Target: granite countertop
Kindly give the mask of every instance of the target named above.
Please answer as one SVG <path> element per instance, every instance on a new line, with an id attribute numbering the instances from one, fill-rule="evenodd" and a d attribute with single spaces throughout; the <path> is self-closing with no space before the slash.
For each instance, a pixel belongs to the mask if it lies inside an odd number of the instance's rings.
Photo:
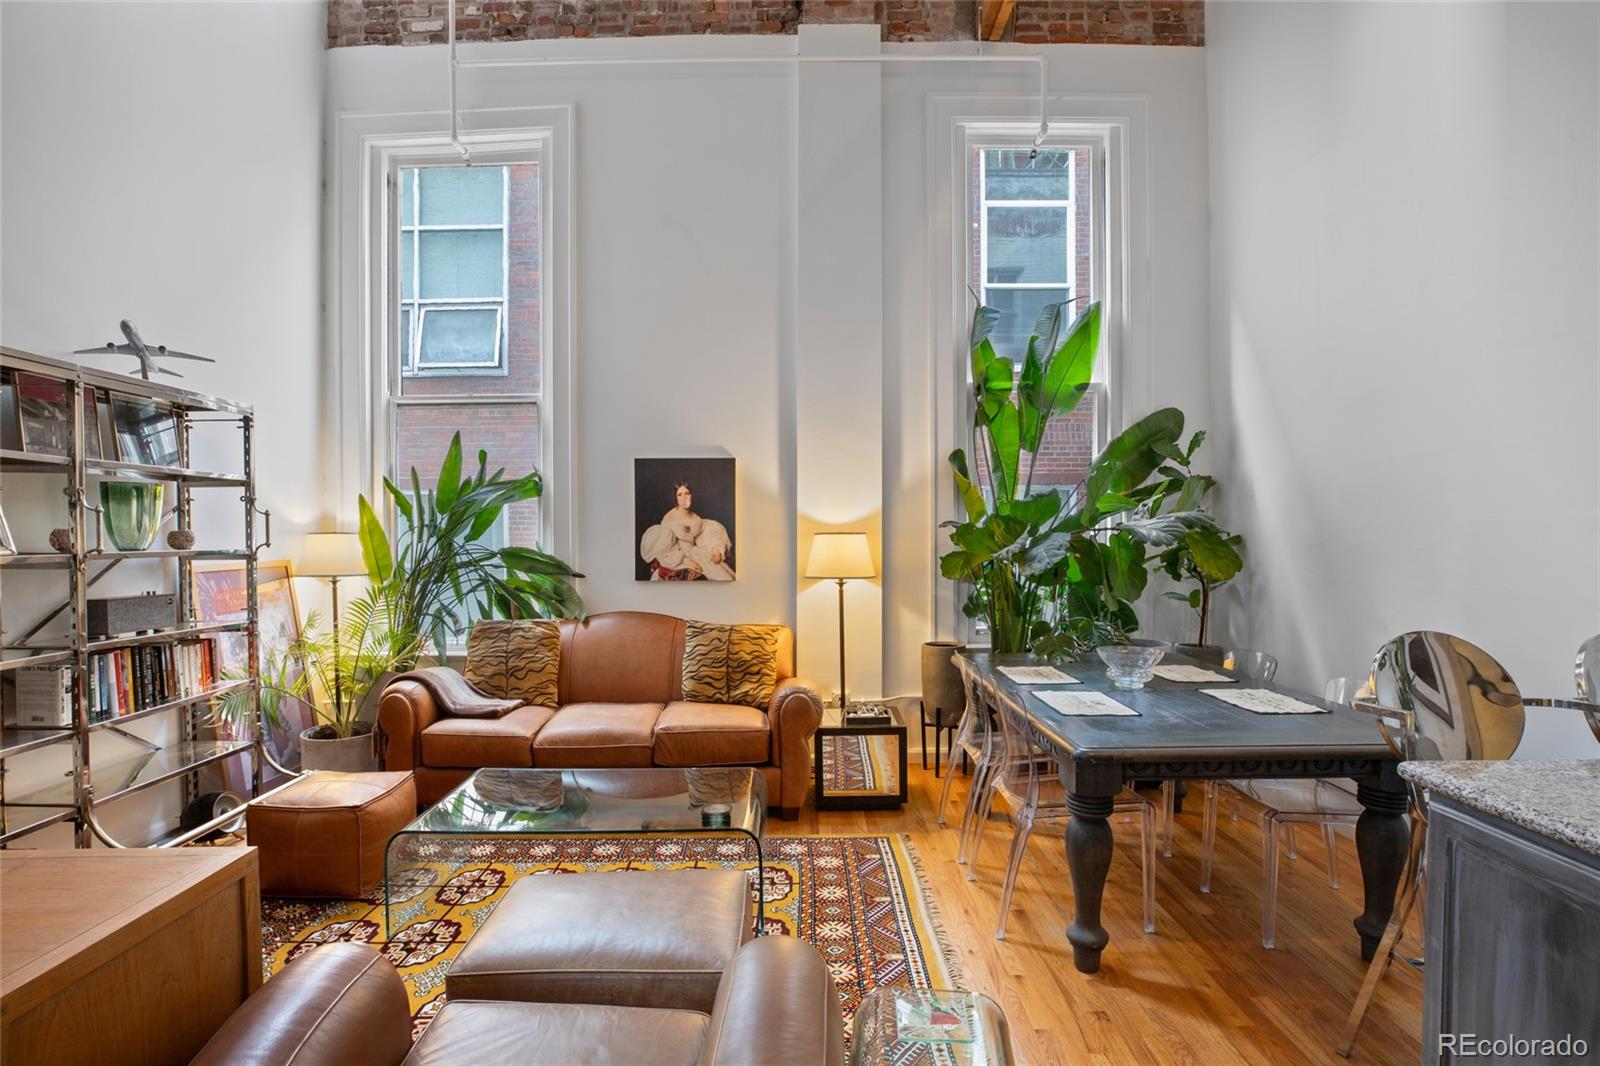
<path id="1" fill-rule="evenodd" d="M 1401 776 L 1455 802 L 1505 819 L 1533 832 L 1555 839 L 1592 855 L 1600 856 L 1600 759 L 1583 760 L 1540 760 L 1404 762 L 1399 769 Z"/>

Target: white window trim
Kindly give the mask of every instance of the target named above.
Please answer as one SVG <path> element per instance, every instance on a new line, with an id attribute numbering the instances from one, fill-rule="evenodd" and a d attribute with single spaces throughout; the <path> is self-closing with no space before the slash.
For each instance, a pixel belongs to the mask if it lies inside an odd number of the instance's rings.
<path id="1" fill-rule="evenodd" d="M 393 421 L 386 400 L 391 370 L 382 354 L 393 350 L 392 335 L 399 321 L 385 321 L 386 289 L 392 280 L 398 250 L 386 224 L 386 176 L 398 165 L 426 165 L 456 158 L 448 140 L 447 112 L 342 112 L 335 114 L 327 234 L 331 278 L 327 346 L 337 357 L 330 361 L 327 381 L 335 444 L 340 461 L 326 488 L 333 520 L 343 528 L 354 528 L 357 493 L 382 499 L 382 478 L 390 466 Z M 547 488 L 541 500 L 541 544 L 581 570 L 573 510 L 575 478 L 572 439 L 573 351 L 571 201 L 573 182 L 572 109 L 568 105 L 462 111 L 475 132 L 465 135 L 477 163 L 537 162 L 541 169 L 541 391 L 531 399 L 540 406 L 540 468 Z"/>
<path id="2" fill-rule="evenodd" d="M 1038 125 L 1027 97 L 930 94 L 928 101 L 927 167 L 931 282 L 933 286 L 932 405 L 934 486 L 928 518 L 934 563 L 928 575 L 934 639 L 971 639 L 975 634 L 961 610 L 956 584 L 939 576 L 936 559 L 950 550 L 947 531 L 938 526 L 961 511 L 945 459 L 954 448 L 967 446 L 966 417 L 968 363 L 965 348 L 972 310 L 968 276 L 971 152 L 979 143 Z M 1103 326 L 1103 356 L 1096 373 L 1109 390 L 1109 402 L 1100 403 L 1103 438 L 1128 423 L 1129 412 L 1147 409 L 1151 391 L 1149 376 L 1137 370 L 1148 362 L 1148 257 L 1139 253 L 1148 244 L 1147 167 L 1148 100 L 1134 96 L 1051 96 L 1048 103 L 1052 144 L 1087 140 L 1097 144 L 1104 171 L 1097 176 L 1105 207 L 1095 213 L 1096 290 L 1109 311 Z"/>

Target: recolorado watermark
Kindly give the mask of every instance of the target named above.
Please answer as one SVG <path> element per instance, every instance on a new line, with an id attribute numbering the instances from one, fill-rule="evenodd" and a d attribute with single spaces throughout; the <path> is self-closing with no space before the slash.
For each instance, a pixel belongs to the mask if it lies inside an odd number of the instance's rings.
<path id="1" fill-rule="evenodd" d="M 1502 1037 L 1492 1037 L 1469 1033 L 1440 1033 L 1438 1050 L 1442 1054 L 1448 1051 L 1461 1058 L 1482 1057 L 1504 1058 L 1537 1057 L 1545 1059 L 1568 1058 L 1581 1058 L 1588 1054 L 1589 1046 L 1586 1040 L 1568 1034 L 1558 1038 L 1542 1038 L 1524 1037 L 1513 1034 Z"/>

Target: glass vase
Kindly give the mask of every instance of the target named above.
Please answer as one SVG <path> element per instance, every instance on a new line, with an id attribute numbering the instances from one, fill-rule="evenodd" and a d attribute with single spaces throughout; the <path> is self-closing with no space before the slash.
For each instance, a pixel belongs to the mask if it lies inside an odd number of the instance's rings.
<path id="1" fill-rule="evenodd" d="M 104 481 L 99 485 L 105 532 L 114 547 L 120 551 L 141 551 L 151 547 L 163 516 L 164 484 L 126 481 Z"/>

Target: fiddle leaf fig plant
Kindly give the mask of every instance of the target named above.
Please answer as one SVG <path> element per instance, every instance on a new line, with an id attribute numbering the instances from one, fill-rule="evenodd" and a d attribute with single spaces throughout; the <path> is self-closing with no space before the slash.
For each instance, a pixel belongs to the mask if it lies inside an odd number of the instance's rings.
<path id="1" fill-rule="evenodd" d="M 1159 566 L 1175 583 L 1193 582 L 1195 586 L 1187 591 L 1165 593 L 1167 598 L 1188 604 L 1196 613 L 1198 625 L 1196 643 L 1203 645 L 1209 642 L 1212 598 L 1216 590 L 1236 576 L 1243 568 L 1243 536 L 1220 529 L 1214 524 L 1175 531 L 1170 544 L 1159 555 Z M 1194 454 L 1204 439 L 1203 431 L 1195 434 L 1186 448 L 1162 469 L 1175 493 L 1174 512 L 1203 510 L 1206 498 L 1216 486 L 1215 478 L 1192 473 L 1190 467 Z M 1174 516 L 1157 514 L 1150 521 L 1169 519 Z M 1163 500 L 1157 499 L 1153 504 L 1158 510 Z"/>

